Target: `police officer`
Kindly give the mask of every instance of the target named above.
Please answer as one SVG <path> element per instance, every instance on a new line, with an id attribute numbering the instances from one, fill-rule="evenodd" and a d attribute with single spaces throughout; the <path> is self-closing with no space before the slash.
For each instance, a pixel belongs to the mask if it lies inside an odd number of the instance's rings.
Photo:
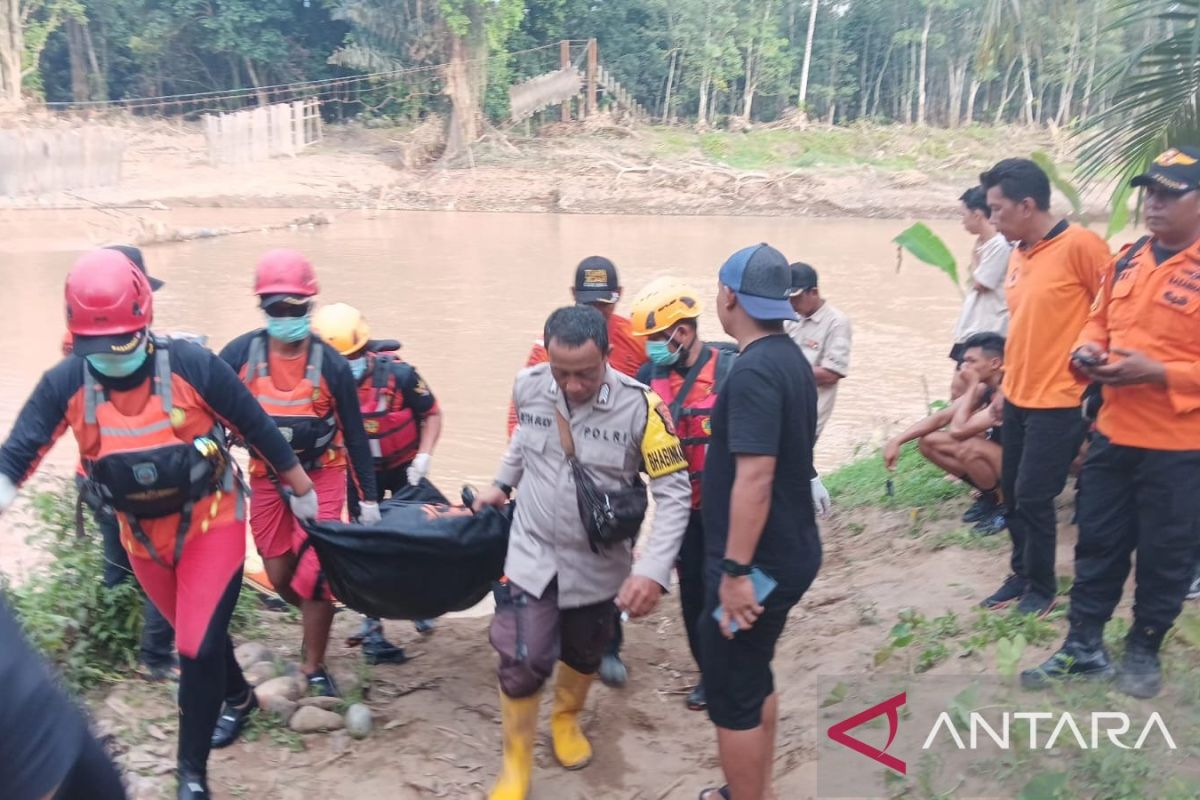
<path id="1" fill-rule="evenodd" d="M 608 331 L 604 315 L 582 305 L 555 310 L 544 326 L 549 362 L 525 370 L 515 379 L 514 400 L 520 423 L 499 468 L 494 484 L 481 492 L 476 507 L 504 505 L 513 487 L 520 487 L 505 567 L 508 582 L 500 592 L 489 638 L 500 655 L 499 676 L 504 737 L 504 765 L 490 800 L 525 800 L 531 779 L 539 693 L 559 660 L 551 722 L 554 756 L 567 769 L 579 769 L 590 763 L 592 748 L 580 729 L 578 717 L 613 629 L 613 603 L 636 618 L 651 612 L 670 583 L 670 573 L 690 516 L 691 489 L 684 456 L 664 404 L 652 391 L 608 365 Z M 643 470 L 648 474 L 656 506 L 652 532 L 639 561 L 633 563 L 631 540 L 594 551 L 577 506 L 576 484 L 566 455 L 570 449 L 601 490 L 608 493 L 629 487 Z"/>
<path id="2" fill-rule="evenodd" d="M 1079 530 L 1069 616 L 1070 629 L 1063 647 L 1037 668 L 1021 674 L 1026 688 L 1042 688 L 1056 679 L 1074 676 L 1109 680 L 1115 673 L 1103 643 L 1103 630 L 1121 596 L 1134 552 L 1137 562 L 1134 613 L 1116 686 L 1131 697 L 1152 698 L 1162 687 L 1158 650 L 1179 613 L 1193 577 L 1200 539 L 1200 148 L 1186 147 L 1166 151 L 1131 185 L 1145 190 L 1145 221 L 1152 235 L 1125 249 L 1105 275 L 1099 296 L 1071 356 L 1071 368 L 1082 378 L 1103 385 L 1096 435 L 1083 468 L 1084 490 L 1077 501 Z"/>
<path id="3" fill-rule="evenodd" d="M 374 461 L 376 494 L 366 499 L 382 502 L 386 494 L 394 495 L 405 486 L 418 487 L 429 473 L 432 455 L 441 433 L 443 417 L 436 398 L 425 381 L 412 365 L 392 354 L 372 351 L 369 325 L 359 309 L 344 303 L 334 303 L 319 309 L 312 318 L 313 331 L 346 358 L 357 383 L 360 406 Z M 403 649 L 385 639 L 381 620 L 364 617 L 363 628 L 349 642 L 360 643 L 368 663 L 404 663 L 408 659 Z M 423 634 L 432 633 L 433 620 L 415 620 L 417 631 Z M 348 499 L 352 517 L 358 518 L 359 499 L 351 490 Z"/>
<path id="4" fill-rule="evenodd" d="M 120 252 L 99 249 L 80 258 L 67 276 L 65 294 L 68 330 L 73 334 L 74 354 L 44 374 L 0 450 L 0 514 L 12 504 L 18 487 L 33 471 L 55 440 L 69 428 L 75 435 L 90 490 L 115 511 L 134 572 L 144 590 L 175 629 L 181 664 L 179 694 L 178 797 L 182 800 L 208 800 L 206 772 L 211 740 L 223 699 L 232 707 L 250 707 L 254 695 L 239 669 L 227 630 L 238 597 L 245 552 L 245 500 L 239 475 L 222 442 L 226 425 L 257 451 L 291 493 L 291 512 L 302 519 L 316 517 L 317 497 L 312 484 L 279 431 L 230 368 L 205 348 L 190 342 L 160 339 L 149 332 L 154 300 L 146 276 Z"/>

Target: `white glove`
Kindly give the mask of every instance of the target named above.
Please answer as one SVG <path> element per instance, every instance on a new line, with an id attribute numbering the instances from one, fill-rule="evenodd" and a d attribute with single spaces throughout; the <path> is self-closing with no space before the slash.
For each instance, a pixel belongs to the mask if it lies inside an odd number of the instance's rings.
<path id="1" fill-rule="evenodd" d="M 427 453 L 419 453 L 414 458 L 407 470 L 407 481 L 409 485 L 416 486 L 428 475 L 431 455 Z"/>
<path id="2" fill-rule="evenodd" d="M 297 519 L 309 521 L 317 519 L 319 508 L 317 494 L 314 486 L 306 493 L 302 495 L 295 495 L 294 493 L 289 495 L 289 505 L 292 513 Z"/>
<path id="3" fill-rule="evenodd" d="M 6 476 L 0 473 L 0 517 L 13 504 L 18 492 L 16 485 Z"/>
<path id="4" fill-rule="evenodd" d="M 819 516 L 823 517 L 827 516 L 831 509 L 832 503 L 830 495 L 818 476 L 811 479 L 810 486 L 814 510 Z"/>
<path id="5" fill-rule="evenodd" d="M 378 504 L 374 502 L 365 501 L 360 503 L 358 522 L 365 525 L 373 525 L 381 522 L 381 515 Z"/>

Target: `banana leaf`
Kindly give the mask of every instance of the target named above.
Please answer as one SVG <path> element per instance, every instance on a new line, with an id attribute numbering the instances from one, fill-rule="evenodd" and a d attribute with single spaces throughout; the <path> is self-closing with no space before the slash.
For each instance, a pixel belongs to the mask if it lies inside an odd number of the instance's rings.
<path id="1" fill-rule="evenodd" d="M 892 240 L 898 245 L 897 271 L 898 272 L 903 251 L 906 250 L 919 260 L 943 272 L 950 278 L 961 293 L 961 289 L 956 260 L 946 244 L 924 223 L 918 222 L 902 232 Z"/>
<path id="2" fill-rule="evenodd" d="M 1061 175 L 1056 165 L 1048 154 L 1042 151 L 1032 153 L 1031 158 L 1047 175 L 1052 185 L 1056 188 L 1067 198 L 1071 205 L 1075 216 L 1082 224 L 1086 224 L 1080 192 L 1074 184 Z"/>

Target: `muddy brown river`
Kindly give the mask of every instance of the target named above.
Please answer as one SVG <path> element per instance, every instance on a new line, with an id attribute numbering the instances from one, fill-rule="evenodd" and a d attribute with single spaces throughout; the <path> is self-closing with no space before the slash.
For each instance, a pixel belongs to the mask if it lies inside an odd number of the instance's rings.
<path id="1" fill-rule="evenodd" d="M 504 445 L 506 407 L 513 379 L 549 311 L 567 302 L 575 264 L 586 255 L 603 254 L 617 263 L 625 289 L 624 305 L 650 279 L 668 273 L 693 283 L 707 299 L 715 296 L 717 270 L 728 253 L 762 240 L 818 268 L 823 296 L 850 316 L 855 332 L 850 375 L 841 385 L 836 407 L 817 449 L 818 467 L 827 471 L 873 445 L 898 423 L 920 416 L 929 399 L 944 398 L 952 368 L 946 356 L 961 297 L 944 275 L 909 258 L 899 274 L 893 237 L 910 223 L 896 220 L 546 215 L 354 211 L 334 213 L 330 226 L 244 234 L 145 247 L 147 264 L 168 285 L 156 295 L 155 328 L 206 333 L 213 349 L 262 322 L 250 289 L 255 259 L 268 247 L 287 246 L 304 250 L 316 264 L 323 302 L 345 301 L 365 311 L 375 336 L 401 339 L 403 356 L 418 368 L 439 398 L 447 422 L 433 462 L 433 479 L 448 490 L 465 483 L 486 484 Z M 81 249 L 119 241 L 133 219 L 124 212 L 26 211 L 0 216 L 0 436 L 7 436 L 20 407 L 43 370 L 56 361 L 64 324 L 61 299 L 64 274 Z M 135 212 L 145 218 L 174 225 L 219 227 L 278 223 L 300 214 L 289 210 L 200 209 L 183 212 Z M 15 570 L 28 555 L 13 519 L 0 523 L 0 569 Z M 932 223 L 964 264 L 972 241 L 953 220 Z M 68 475 L 76 456 L 69 436 L 49 454 L 42 472 Z M 701 334 L 710 338 L 725 338 L 710 304 L 701 317 Z"/>

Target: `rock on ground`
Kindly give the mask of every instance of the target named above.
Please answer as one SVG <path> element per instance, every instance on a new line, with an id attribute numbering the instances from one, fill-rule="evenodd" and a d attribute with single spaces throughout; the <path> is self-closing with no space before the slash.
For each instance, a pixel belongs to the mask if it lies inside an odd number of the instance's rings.
<path id="1" fill-rule="evenodd" d="M 310 733 L 339 730 L 344 727 L 344 722 L 341 716 L 336 713 L 312 706 L 299 707 L 289 722 L 289 729 L 299 733 Z"/>
<path id="2" fill-rule="evenodd" d="M 298 702 L 299 707 L 315 707 L 329 711 L 337 711 L 344 701 L 340 698 L 336 697 L 316 696 L 314 697 L 303 697 Z"/>
<path id="3" fill-rule="evenodd" d="M 273 661 L 261 661 L 253 664 L 248 668 L 244 669 L 244 676 L 251 686 L 257 686 L 278 676 L 278 670 Z"/>
<path id="4" fill-rule="evenodd" d="M 345 715 L 345 725 L 351 736 L 357 739 L 362 739 L 368 736 L 372 728 L 372 714 L 370 709 L 361 703 L 350 706 Z"/>
<path id="5" fill-rule="evenodd" d="M 260 662 L 273 660 L 273 655 L 269 649 L 263 644 L 256 642 L 248 642 L 238 646 L 235 650 L 235 657 L 239 665 L 242 670 L 247 670 L 250 666 Z"/>
<path id="6" fill-rule="evenodd" d="M 297 703 L 281 695 L 269 695 L 260 700 L 260 706 L 262 710 L 272 715 L 280 720 L 283 724 L 287 724 L 298 709 Z"/>
<path id="7" fill-rule="evenodd" d="M 304 693 L 304 689 L 295 678 L 287 677 L 279 677 L 267 681 L 258 686 L 255 691 L 260 703 L 262 703 L 265 697 L 276 695 L 284 697 L 289 700 L 298 701 Z"/>

